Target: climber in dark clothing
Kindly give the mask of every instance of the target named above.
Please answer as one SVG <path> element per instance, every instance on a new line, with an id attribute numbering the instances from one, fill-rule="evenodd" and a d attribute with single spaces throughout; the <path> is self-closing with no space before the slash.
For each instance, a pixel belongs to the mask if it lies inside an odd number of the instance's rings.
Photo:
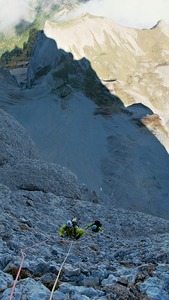
<path id="1" fill-rule="evenodd" d="M 101 225 L 100 221 L 96 220 L 95 222 L 88 225 L 88 227 L 87 225 L 85 229 L 88 230 L 86 229 L 91 228 L 93 232 L 100 232 L 98 231 L 104 232 L 104 230 L 102 228 L 102 223 Z"/>

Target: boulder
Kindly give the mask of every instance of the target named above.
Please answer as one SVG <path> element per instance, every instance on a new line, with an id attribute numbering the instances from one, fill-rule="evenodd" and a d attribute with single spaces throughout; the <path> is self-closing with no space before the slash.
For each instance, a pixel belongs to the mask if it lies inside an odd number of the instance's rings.
<path id="1" fill-rule="evenodd" d="M 80 188 L 77 181 L 77 177 L 70 171 L 64 167 L 55 164 L 33 159 L 23 159 L 18 162 L 14 165 L 7 168 L 3 171 L 3 176 L 0 182 L 9 187 L 10 189 L 15 190 L 39 191 L 42 191 L 46 193 L 50 192 L 58 196 L 64 196 L 70 198 L 80 198 L 81 193 L 80 192 Z"/>

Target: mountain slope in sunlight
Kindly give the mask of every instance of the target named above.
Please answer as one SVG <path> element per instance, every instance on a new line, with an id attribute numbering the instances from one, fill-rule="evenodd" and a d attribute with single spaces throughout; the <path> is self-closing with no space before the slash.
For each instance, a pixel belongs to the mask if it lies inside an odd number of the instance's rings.
<path id="1" fill-rule="evenodd" d="M 162 132 L 154 132 L 167 149 L 169 149 L 169 145 L 166 141 L 169 131 L 169 119 L 168 115 L 169 105 L 169 48 L 169 27 L 165 22 L 161 20 L 151 29 L 144 30 L 129 28 L 115 24 L 112 20 L 102 17 L 97 17 L 87 14 L 79 18 L 63 24 L 54 23 L 49 21 L 46 21 L 44 31 L 46 36 L 55 40 L 58 47 L 72 53 L 75 59 L 80 59 L 85 56 L 91 63 L 92 68 L 95 70 L 98 76 L 104 83 L 112 93 L 116 94 L 123 102 L 125 106 L 135 103 L 141 103 L 149 107 L 153 112 L 159 116 L 163 128 Z M 147 120 L 146 126 L 153 131 L 152 120 Z"/>

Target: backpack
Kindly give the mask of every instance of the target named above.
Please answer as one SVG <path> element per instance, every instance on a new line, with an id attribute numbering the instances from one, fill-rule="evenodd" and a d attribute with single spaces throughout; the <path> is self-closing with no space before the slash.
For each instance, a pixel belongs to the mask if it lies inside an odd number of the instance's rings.
<path id="1" fill-rule="evenodd" d="M 101 221 L 96 220 L 93 225 L 97 225 L 95 226 L 100 227 L 103 225 L 99 222 Z"/>
<path id="2" fill-rule="evenodd" d="M 78 218 L 74 217 L 74 219 L 73 217 L 71 221 L 74 227 L 77 226 L 79 226 L 79 223 Z"/>
<path id="3" fill-rule="evenodd" d="M 76 240 L 77 236 L 76 230 L 78 226 L 79 228 L 79 221 L 77 217 L 75 217 L 71 219 L 71 221 L 73 225 L 74 231 L 74 236 Z"/>

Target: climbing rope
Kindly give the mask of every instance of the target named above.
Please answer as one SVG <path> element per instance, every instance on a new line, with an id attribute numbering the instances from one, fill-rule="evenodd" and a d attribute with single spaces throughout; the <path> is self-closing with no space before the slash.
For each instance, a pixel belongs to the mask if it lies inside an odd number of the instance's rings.
<path id="1" fill-rule="evenodd" d="M 70 253 L 71 249 L 74 243 L 74 245 L 80 244 L 77 242 L 79 241 L 74 242 L 76 241 L 72 241 L 70 244 L 69 248 L 64 260 L 63 261 L 60 267 L 57 277 L 53 286 L 52 291 L 50 297 L 50 299 L 48 300 L 52 300 L 53 294 L 55 290 L 56 285 L 58 281 L 60 274 L 64 264 L 66 261 Z M 82 241 L 87 240 L 90 238 L 82 238 L 84 240 Z M 83 249 L 87 247 L 89 247 L 87 246 L 85 247 L 83 247 Z"/>
<path id="2" fill-rule="evenodd" d="M 12 289 L 9 300 L 13 300 L 12 299 L 15 289 L 16 285 L 21 271 L 24 260 L 26 256 L 25 251 L 26 251 L 32 248 L 36 247 L 41 244 L 45 243 L 53 238 L 49 238 L 39 243 L 33 245 L 29 247 L 21 249 L 21 251 L 22 259 L 17 273 Z"/>
<path id="3" fill-rule="evenodd" d="M 52 289 L 51 295 L 49 300 L 52 300 L 53 294 L 57 283 L 62 269 L 64 264 L 66 261 L 70 253 L 73 243 L 72 241 L 70 244 L 70 245 L 69 249 L 64 260 L 63 261 L 61 265 L 56 279 Z"/>
<path id="4" fill-rule="evenodd" d="M 12 300 L 16 285 L 22 268 L 24 260 L 26 256 L 25 252 L 30 249 L 33 248 L 34 248 L 42 244 L 47 242 L 48 241 L 53 239 L 54 238 L 49 238 L 43 241 L 26 248 L 21 249 L 21 251 L 22 259 L 16 276 L 11 292 L 9 300 Z M 69 245 L 70 243 L 69 249 L 63 262 L 59 270 L 56 280 L 52 289 L 51 295 L 49 300 L 52 300 L 52 297 L 57 283 L 62 269 L 64 264 L 66 261 L 70 253 L 71 249 L 73 245 L 79 244 L 77 240 L 76 242 L 74 241 L 70 242 L 64 241 L 67 242 Z M 83 241 L 89 239 L 89 237 L 82 237 Z M 86 247 L 88 247 L 87 245 Z M 85 248 L 84 246 L 83 248 Z"/>

